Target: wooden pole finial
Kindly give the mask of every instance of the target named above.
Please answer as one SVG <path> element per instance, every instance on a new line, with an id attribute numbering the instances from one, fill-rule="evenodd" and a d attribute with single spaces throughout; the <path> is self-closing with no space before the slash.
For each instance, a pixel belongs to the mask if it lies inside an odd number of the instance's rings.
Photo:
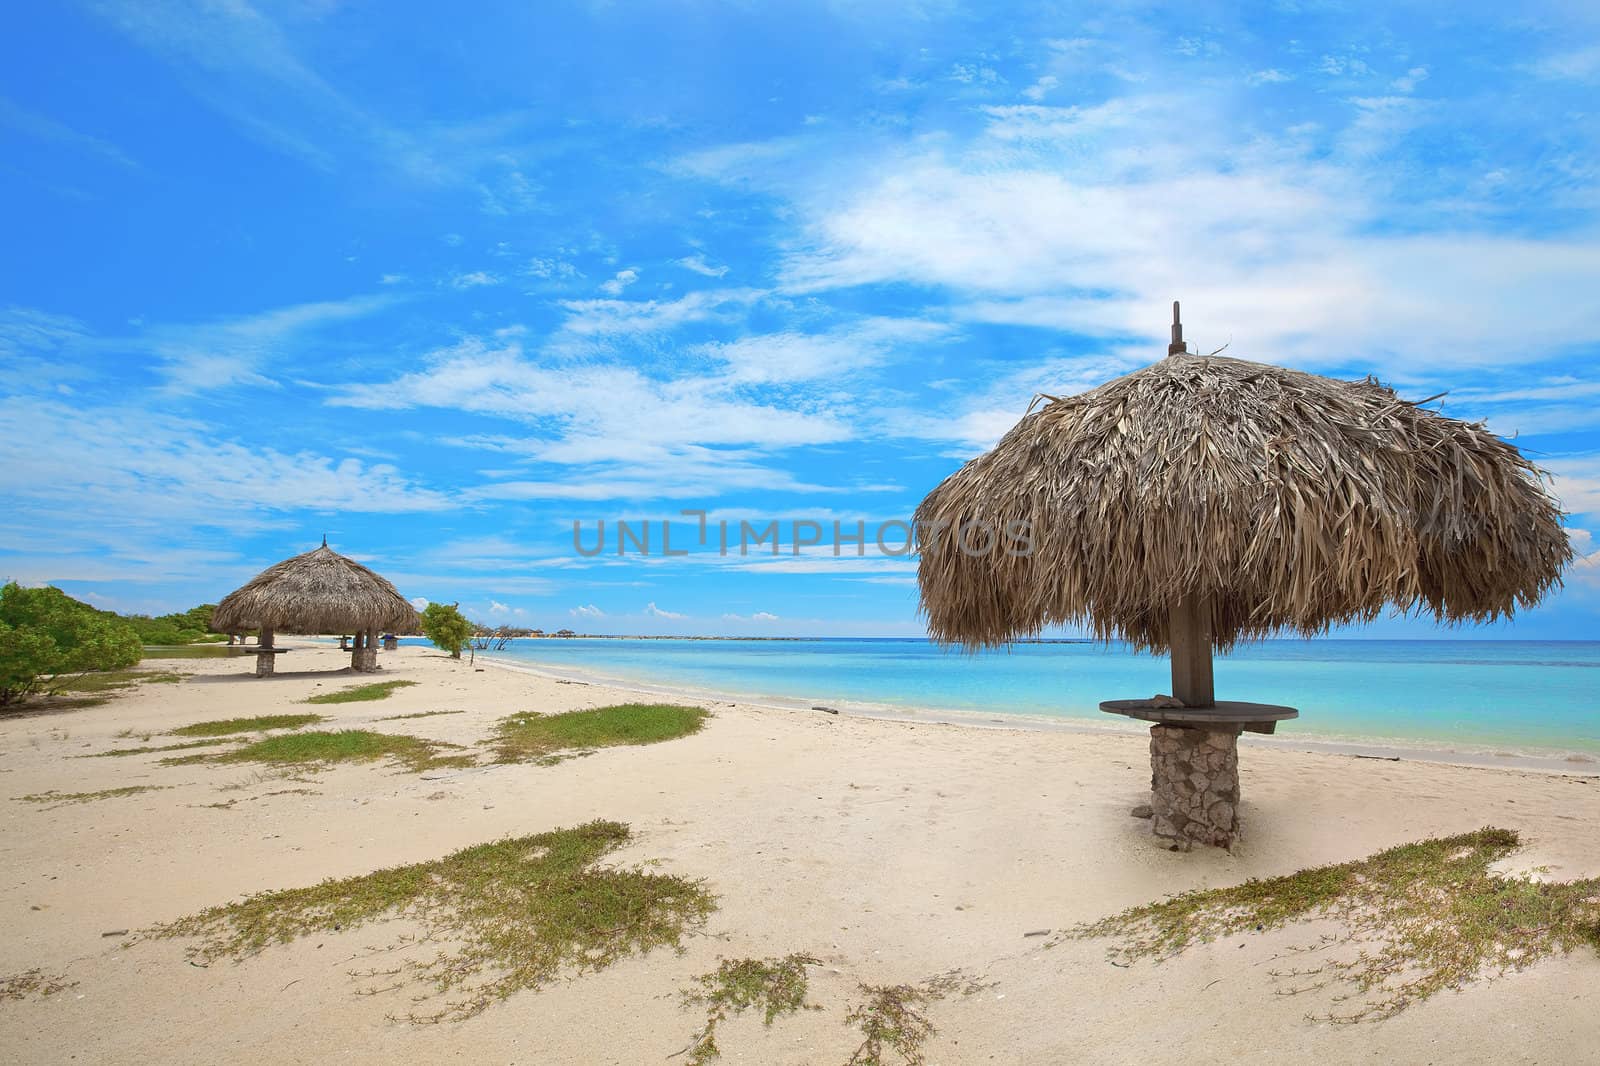
<path id="1" fill-rule="evenodd" d="M 322 539 L 322 547 L 324 548 L 328 547 L 327 542 L 326 534 L 323 534 Z"/>
<path id="2" fill-rule="evenodd" d="M 1186 349 L 1184 341 L 1180 316 L 1180 306 L 1178 301 L 1173 301 L 1173 320 L 1171 330 L 1171 339 L 1168 350 L 1169 355 L 1184 353 Z"/>

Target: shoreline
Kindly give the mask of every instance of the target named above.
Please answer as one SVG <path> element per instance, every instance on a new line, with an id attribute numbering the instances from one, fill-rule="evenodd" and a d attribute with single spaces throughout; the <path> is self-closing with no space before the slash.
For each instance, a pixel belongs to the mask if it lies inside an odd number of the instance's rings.
<path id="1" fill-rule="evenodd" d="M 1423 762 L 1481 769 L 1495 769 L 1600 778 L 1600 761 L 1582 752 L 1514 752 L 1466 746 L 1436 747 L 1423 743 L 1411 744 L 1391 739 L 1318 735 L 1265 735 L 1246 733 L 1239 738 L 1244 745 L 1364 759 Z M 987 712 L 948 708 L 898 708 L 885 705 L 835 700 L 826 707 L 844 717 L 950 726 L 963 728 L 1104 735 L 1143 736 L 1147 727 L 1109 715 L 1103 724 L 1089 718 L 1052 717 L 1021 712 Z M 630 678 L 499 657 L 490 653 L 477 656 L 477 661 L 503 669 L 559 681 L 624 689 L 644 694 L 711 703 L 731 703 L 787 712 L 824 713 L 813 701 L 795 697 L 643 682 Z"/>

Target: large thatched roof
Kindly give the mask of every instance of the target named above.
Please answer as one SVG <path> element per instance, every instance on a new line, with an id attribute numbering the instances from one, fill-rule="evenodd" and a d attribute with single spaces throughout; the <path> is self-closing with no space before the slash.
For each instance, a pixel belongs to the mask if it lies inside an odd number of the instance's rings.
<path id="1" fill-rule="evenodd" d="M 1212 639 L 1220 647 L 1286 630 L 1313 636 L 1335 623 L 1373 619 L 1388 605 L 1429 612 L 1442 622 L 1493 620 L 1535 603 L 1551 588 L 1572 552 L 1540 473 L 1514 447 L 1484 429 L 1401 400 L 1374 379 L 1348 382 L 1231 358 L 1179 354 L 1080 395 L 1053 400 L 1021 420 L 991 452 L 969 462 L 926 497 L 915 514 L 923 539 L 918 578 L 932 637 L 973 646 L 997 645 L 1060 624 L 1087 624 L 1096 635 L 1157 651 L 1169 650 L 1169 611 L 1186 596 L 1208 601 Z M 1032 554 L 1017 540 L 980 555 L 985 535 L 975 526 L 963 551 L 955 530 L 977 519 L 1003 531 L 1009 521 L 1029 523 Z"/>
<path id="2" fill-rule="evenodd" d="M 215 610 L 212 625 L 218 632 L 235 632 L 267 625 L 280 632 L 321 633 L 347 633 L 363 630 L 402 629 L 415 626 L 415 611 L 388 580 L 366 567 L 324 546 L 275 564 L 223 599 Z"/>

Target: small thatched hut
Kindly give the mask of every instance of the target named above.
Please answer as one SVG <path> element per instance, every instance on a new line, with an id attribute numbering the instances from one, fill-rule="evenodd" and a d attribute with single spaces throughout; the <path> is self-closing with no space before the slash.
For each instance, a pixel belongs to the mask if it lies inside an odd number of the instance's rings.
<path id="1" fill-rule="evenodd" d="M 358 671 L 376 670 L 376 635 L 385 630 L 407 631 L 417 625 L 416 612 L 390 582 L 372 570 L 331 550 L 324 541 L 321 547 L 273 565 L 221 601 L 213 614 L 213 625 L 217 632 L 234 633 L 253 628 L 259 630 L 258 677 L 273 673 L 274 635 L 278 632 L 309 633 L 355 633 L 351 666 Z"/>
<path id="2" fill-rule="evenodd" d="M 1236 735 L 1242 727 L 1267 732 L 1293 709 L 1216 702 L 1212 691 L 1211 650 L 1285 631 L 1314 636 L 1337 624 L 1372 620 L 1387 608 L 1428 613 L 1443 623 L 1496 620 L 1540 600 L 1572 556 L 1556 507 L 1532 463 L 1481 425 L 1451 419 L 1401 398 L 1375 380 L 1341 381 L 1243 360 L 1186 353 L 1176 306 L 1168 358 L 1080 395 L 1053 399 L 1024 417 L 992 451 L 969 462 L 926 497 L 914 515 L 922 541 L 918 577 L 922 605 L 934 640 L 976 647 L 999 645 L 1055 625 L 1084 625 L 1098 637 L 1173 656 L 1173 695 L 1150 701 L 1114 701 L 1101 707 L 1158 723 L 1152 728 L 1156 831 L 1164 835 L 1229 844 L 1237 831 Z M 1215 779 L 1210 789 L 1166 787 L 1198 771 Z"/>

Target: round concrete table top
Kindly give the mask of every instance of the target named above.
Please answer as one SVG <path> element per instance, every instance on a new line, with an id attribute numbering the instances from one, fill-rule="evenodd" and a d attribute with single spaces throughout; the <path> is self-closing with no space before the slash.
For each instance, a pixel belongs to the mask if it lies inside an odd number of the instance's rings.
<path id="1" fill-rule="evenodd" d="M 1199 726 L 1214 725 L 1223 727 L 1282 721 L 1297 718 L 1299 713 L 1297 709 L 1285 706 L 1235 701 L 1218 701 L 1209 707 L 1156 706 L 1148 699 L 1103 701 L 1099 706 L 1103 712 L 1116 713 L 1151 722 Z"/>

